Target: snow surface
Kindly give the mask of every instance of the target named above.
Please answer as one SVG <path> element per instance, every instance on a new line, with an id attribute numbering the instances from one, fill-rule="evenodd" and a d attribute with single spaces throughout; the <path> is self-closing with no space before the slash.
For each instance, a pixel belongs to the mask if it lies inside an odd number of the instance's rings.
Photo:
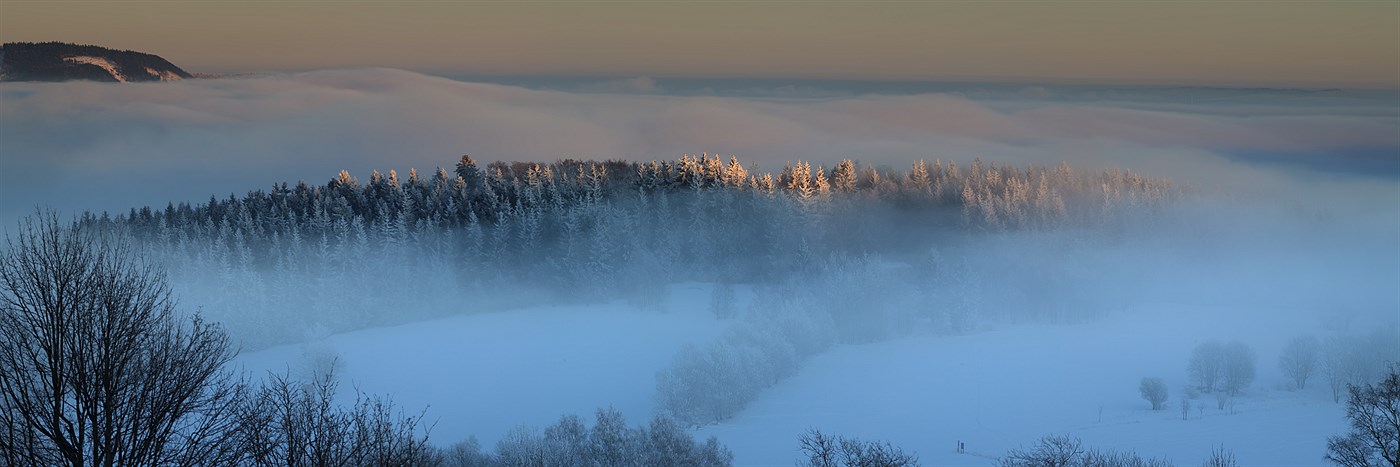
<path id="1" fill-rule="evenodd" d="M 1327 436 L 1345 432 L 1344 405 L 1333 403 L 1320 376 L 1305 391 L 1290 391 L 1274 364 L 1283 341 L 1317 323 L 1282 310 L 1247 311 L 1151 304 L 1089 325 L 1008 325 L 963 336 L 924 336 L 863 345 L 843 345 L 807 361 L 798 375 L 778 383 L 732 420 L 698 429 L 697 437 L 713 435 L 735 452 L 737 465 L 793 465 L 798 456 L 797 437 L 809 428 L 870 440 L 883 440 L 918 454 L 923 465 L 990 465 L 1008 449 L 1030 445 L 1043 435 L 1065 433 L 1082 438 L 1087 447 L 1132 450 L 1147 456 L 1168 457 L 1179 465 L 1196 465 L 1220 444 L 1234 452 L 1242 465 L 1320 465 Z M 510 429 L 523 424 L 539 428 L 571 413 L 588 417 L 596 408 L 611 405 L 636 424 L 654 415 L 655 375 L 685 343 L 705 343 L 736 322 L 716 321 L 708 310 L 709 286 L 685 283 L 671 288 L 665 312 L 643 311 L 621 302 L 602 305 L 546 307 L 464 316 L 330 336 L 316 344 L 280 347 L 241 356 L 236 364 L 251 371 L 297 371 L 306 349 L 331 348 L 343 358 L 341 399 L 353 398 L 354 389 L 390 396 L 411 414 L 428 406 L 428 421 L 437 420 L 431 440 L 445 446 L 474 434 L 488 448 Z M 1195 344 L 1210 338 L 1245 340 L 1258 354 L 1258 375 L 1251 390 L 1222 412 L 1211 395 L 1195 399 L 1187 421 L 1180 419 L 1186 360 Z M 1142 376 L 1163 377 L 1172 393 L 1166 410 L 1153 412 L 1137 392 Z M 959 439 L 967 445 L 966 455 L 953 450 Z"/>
<path id="2" fill-rule="evenodd" d="M 89 56 L 71 56 L 63 58 L 67 61 L 84 64 L 95 65 L 102 68 L 114 77 L 117 81 L 125 83 L 127 80 L 118 70 L 114 64 L 106 58 Z"/>
<path id="3" fill-rule="evenodd" d="M 169 70 L 159 71 L 149 67 L 143 67 L 144 69 L 149 75 L 157 77 L 162 81 L 178 81 L 184 79 Z"/>
<path id="4" fill-rule="evenodd" d="M 233 363 L 261 379 L 267 372 L 299 374 L 309 354 L 316 355 L 331 349 L 341 360 L 339 399 L 353 402 L 355 387 L 367 394 L 389 395 L 412 416 L 426 406 L 428 423 L 437 422 L 430 435 L 435 443 L 446 446 L 474 434 L 488 449 L 510 429 L 523 424 L 539 428 L 555 422 L 564 414 L 577 414 L 590 421 L 595 410 L 611 406 L 621 411 L 632 424 L 645 422 L 653 415 L 656 373 L 671 363 L 672 356 L 685 344 L 708 342 L 725 328 L 706 308 L 710 296 L 707 287 L 684 284 L 672 287 L 666 312 L 645 311 L 623 304 L 545 307 L 470 315 L 332 335 L 314 344 L 282 346 L 242 355 Z"/>
<path id="5" fill-rule="evenodd" d="M 1306 391 L 1277 390 L 1283 386 L 1271 340 L 1238 336 L 1256 349 L 1258 376 L 1252 389 L 1235 402 L 1234 413 L 1219 410 L 1209 394 L 1191 402 L 1205 405 L 1205 410 L 1190 409 L 1189 420 L 1181 420 L 1180 405 L 1187 358 L 1196 342 L 1211 337 L 1227 338 L 1241 326 L 1218 319 L 1205 326 L 1197 319 L 1182 320 L 1182 310 L 1166 309 L 1158 317 L 1127 315 L 1102 323 L 1077 326 L 1016 326 L 964 336 L 922 337 L 858 346 L 843 346 L 810 360 L 797 377 L 781 382 L 733 420 L 700 430 L 700 435 L 715 435 L 736 453 L 736 465 L 794 465 L 798 436 L 809 428 L 870 440 L 884 440 L 907 451 L 916 451 L 923 465 L 990 465 L 1009 449 L 1028 446 L 1047 434 L 1071 434 L 1093 448 L 1135 451 L 1146 456 L 1170 458 L 1178 465 L 1195 465 L 1205 460 L 1214 447 L 1222 445 L 1235 453 L 1241 465 L 1321 465 L 1327 436 L 1345 432 L 1344 405 L 1333 403 L 1319 376 Z M 1163 377 L 1172 393 L 1166 410 L 1154 412 L 1136 389 L 1143 376 Z M 956 441 L 965 442 L 967 454 L 955 453 Z M 1278 329 L 1284 337 L 1303 330 Z"/>

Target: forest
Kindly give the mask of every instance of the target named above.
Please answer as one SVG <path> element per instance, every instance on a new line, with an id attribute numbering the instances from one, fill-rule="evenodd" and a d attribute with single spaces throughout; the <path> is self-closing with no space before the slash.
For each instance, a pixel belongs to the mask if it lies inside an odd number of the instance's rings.
<path id="1" fill-rule="evenodd" d="M 23 42 L 9 42 L 0 47 L 0 79 L 7 81 L 50 81 L 83 80 L 114 82 L 122 80 L 139 81 L 161 81 L 163 73 L 179 78 L 190 78 L 191 75 L 163 58 L 156 55 L 128 50 L 115 50 L 93 45 L 52 42 L 35 43 Z M 70 57 L 98 57 L 108 60 L 121 76 L 115 76 L 97 65 L 72 62 Z"/>
<path id="2" fill-rule="evenodd" d="M 167 266 L 179 286 L 198 291 L 206 316 L 238 313 L 231 330 L 252 348 L 301 339 L 300 331 L 315 323 L 333 332 L 424 318 L 436 307 L 393 307 L 407 297 L 451 297 L 493 308 L 489 291 L 524 285 L 563 299 L 595 300 L 629 297 L 643 302 L 672 282 L 779 283 L 799 273 L 819 271 L 835 262 L 868 261 L 878 255 L 924 255 L 928 247 L 982 233 L 1111 227 L 1147 217 L 1180 195 L 1170 182 L 1125 171 L 1077 173 L 1068 166 L 1019 168 L 976 161 L 963 170 L 954 163 L 917 161 L 908 171 L 862 166 L 845 159 L 831 169 L 802 162 L 785 165 L 776 175 L 717 156 L 685 156 L 673 161 L 643 163 L 563 161 L 548 164 L 495 162 L 484 167 L 464 155 L 451 171 L 440 168 L 425 177 L 411 168 L 406 178 L 393 171 L 371 174 L 366 184 L 344 171 L 323 185 L 285 184 L 196 205 L 132 208 L 127 214 L 83 214 L 79 224 L 129 238 Z M 367 297 L 334 293 L 339 289 L 384 291 Z M 338 287 L 307 286 L 305 278 Z M 305 310 L 289 315 L 277 309 Z"/>

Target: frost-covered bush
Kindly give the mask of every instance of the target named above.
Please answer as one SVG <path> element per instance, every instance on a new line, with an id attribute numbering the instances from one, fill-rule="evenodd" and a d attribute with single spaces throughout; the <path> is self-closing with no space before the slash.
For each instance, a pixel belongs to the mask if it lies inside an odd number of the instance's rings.
<path id="1" fill-rule="evenodd" d="M 441 451 L 442 466 L 447 467 L 582 466 L 659 466 L 720 467 L 732 465 L 733 454 L 713 437 L 699 443 L 684 429 L 669 418 L 658 416 L 647 425 L 629 427 L 621 414 L 614 409 L 598 409 L 593 427 L 587 427 L 579 416 L 567 415 L 541 432 L 527 427 L 516 427 L 499 441 L 493 454 L 483 452 L 473 438 Z"/>
<path id="2" fill-rule="evenodd" d="M 1139 389 L 1142 397 L 1151 403 L 1152 410 L 1159 410 L 1163 409 L 1168 398 L 1168 389 L 1165 381 L 1160 378 L 1150 377 L 1145 377 L 1141 380 Z"/>
<path id="3" fill-rule="evenodd" d="M 1212 339 L 1198 345 L 1193 351 L 1188 364 L 1188 375 L 1201 391 L 1209 393 L 1218 390 L 1226 392 L 1230 396 L 1238 395 L 1252 383 L 1255 376 L 1255 354 L 1244 342 L 1235 341 L 1225 344 Z"/>
<path id="4" fill-rule="evenodd" d="M 685 425 L 700 425 L 724 420 L 741 410 L 762 391 L 784 378 L 796 373 L 801 361 L 812 354 L 801 354 L 790 339 L 802 340 L 803 336 L 800 330 L 788 333 L 769 323 L 755 323 L 733 329 L 714 342 L 704 347 L 688 345 L 677 354 L 671 365 L 657 374 L 657 390 L 660 408 Z"/>
<path id="5" fill-rule="evenodd" d="M 728 418 L 737 413 L 763 390 L 796 373 L 804 359 L 827 349 L 837 341 L 837 332 L 830 316 L 817 306 L 824 296 L 785 297 L 764 293 L 743 322 L 733 327 L 714 341 L 704 346 L 688 345 L 678 352 L 671 364 L 657 374 L 657 399 L 661 410 L 682 424 L 692 426 L 717 422 Z"/>

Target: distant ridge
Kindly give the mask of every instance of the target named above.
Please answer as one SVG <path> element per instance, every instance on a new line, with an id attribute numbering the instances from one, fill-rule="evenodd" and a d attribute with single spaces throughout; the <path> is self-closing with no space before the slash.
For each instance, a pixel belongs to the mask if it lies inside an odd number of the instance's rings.
<path id="1" fill-rule="evenodd" d="M 85 80 L 107 82 L 173 81 L 191 78 L 191 74 L 157 55 L 126 50 L 115 50 L 98 46 L 53 42 L 34 43 L 17 42 L 0 45 L 0 81 L 56 81 Z"/>

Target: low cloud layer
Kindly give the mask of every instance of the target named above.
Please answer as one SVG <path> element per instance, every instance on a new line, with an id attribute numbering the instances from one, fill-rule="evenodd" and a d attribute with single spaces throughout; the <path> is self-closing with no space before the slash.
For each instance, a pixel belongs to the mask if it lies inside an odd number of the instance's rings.
<path id="1" fill-rule="evenodd" d="M 945 159 L 966 163 L 977 157 L 1002 163 L 1054 165 L 1064 160 L 1079 168 L 1124 168 L 1172 178 L 1206 189 L 1248 194 L 1293 193 L 1300 184 L 1332 197 L 1373 202 L 1400 194 L 1400 116 L 1391 93 L 1376 99 L 1286 92 L 1263 96 L 1240 91 L 1243 98 L 1184 92 L 1068 101 L 1045 98 L 1048 91 L 990 99 L 953 94 L 863 95 L 818 98 L 665 96 L 666 82 L 647 78 L 619 81 L 601 93 L 562 92 L 456 81 L 390 69 L 362 69 L 236 79 L 125 85 L 74 82 L 54 84 L 6 83 L 0 89 L 0 214 L 9 221 L 38 205 L 69 211 L 94 210 L 124 211 L 131 207 L 229 196 L 282 181 L 323 183 L 343 168 L 363 177 L 372 169 L 425 170 L 452 164 L 461 153 L 483 160 L 664 159 L 688 153 L 732 154 L 772 171 L 797 158 L 829 164 L 844 158 L 902 168 L 915 159 Z"/>

